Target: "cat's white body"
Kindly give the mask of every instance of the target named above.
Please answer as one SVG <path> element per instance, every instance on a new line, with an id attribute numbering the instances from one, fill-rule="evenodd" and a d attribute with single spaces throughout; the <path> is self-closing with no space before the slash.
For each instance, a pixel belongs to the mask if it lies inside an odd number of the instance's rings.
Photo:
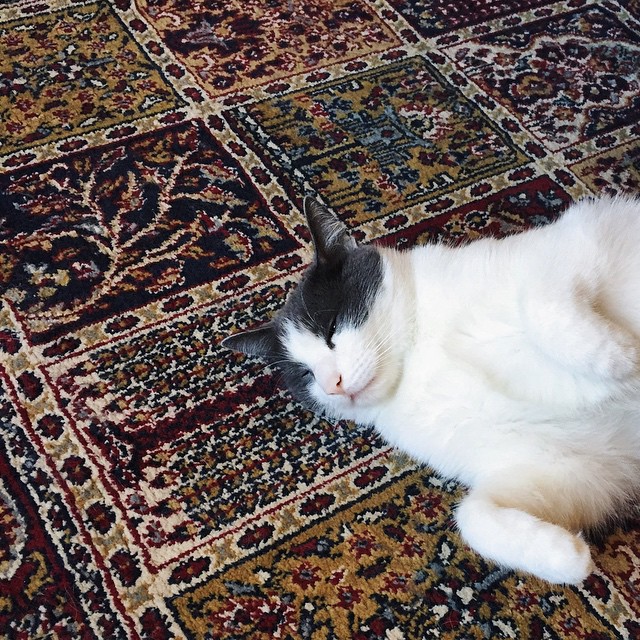
<path id="1" fill-rule="evenodd" d="M 402 368 L 394 394 L 371 407 L 353 407 L 356 422 L 373 422 L 389 440 L 445 473 L 472 485 L 506 465 L 525 465 L 539 449 L 542 463 L 555 465 L 554 455 L 566 460 L 582 443 L 595 459 L 588 474 L 599 468 L 607 449 L 592 445 L 602 444 L 603 419 L 620 423 L 605 436 L 609 446 L 619 446 L 615 459 L 617 467 L 620 453 L 635 451 L 640 462 L 640 387 L 637 383 L 640 340 L 640 207 L 638 203 L 599 209 L 603 203 L 582 203 L 567 213 L 556 224 L 502 240 L 485 239 L 459 249 L 436 246 L 418 247 L 407 253 L 383 252 L 386 282 L 371 318 L 371 329 L 390 322 L 398 353 L 403 353 Z"/>
<path id="2" fill-rule="evenodd" d="M 462 536 L 478 552 L 508 567 L 525 570 L 553 582 L 578 583 L 591 572 L 590 552 L 579 531 L 602 525 L 636 500 L 640 487 L 640 200 L 602 199 L 574 204 L 556 223 L 501 240 L 483 239 L 455 249 L 441 245 L 419 247 L 403 252 L 382 248 L 382 279 L 364 324 L 339 327 L 329 341 L 288 319 L 283 343 L 290 358 L 302 363 L 315 375 L 308 392 L 327 414 L 374 426 L 386 440 L 444 475 L 459 479 L 471 489 L 455 513 Z"/>

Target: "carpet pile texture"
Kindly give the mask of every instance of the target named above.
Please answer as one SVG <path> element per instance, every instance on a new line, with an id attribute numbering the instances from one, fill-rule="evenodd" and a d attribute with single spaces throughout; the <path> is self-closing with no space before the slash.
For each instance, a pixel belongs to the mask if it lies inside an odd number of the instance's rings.
<path id="1" fill-rule="evenodd" d="M 564 588 L 501 569 L 469 552 L 456 533 L 451 511 L 464 490 L 386 446 L 371 431 L 346 423 L 331 424 L 301 409 L 278 384 L 277 371 L 219 348 L 220 339 L 238 328 L 259 324 L 277 309 L 311 257 L 301 206 L 304 194 L 314 194 L 338 213 L 359 240 L 404 246 L 433 241 L 463 242 L 487 235 L 500 236 L 555 220 L 572 201 L 592 193 L 640 193 L 640 1 L 634 0 L 227 0 L 221 2 L 193 0 L 0 1 L 0 637 L 11 639 L 404 639 L 633 640 L 640 638 L 640 523 L 615 531 L 594 548 L 596 571 L 582 586 Z"/>

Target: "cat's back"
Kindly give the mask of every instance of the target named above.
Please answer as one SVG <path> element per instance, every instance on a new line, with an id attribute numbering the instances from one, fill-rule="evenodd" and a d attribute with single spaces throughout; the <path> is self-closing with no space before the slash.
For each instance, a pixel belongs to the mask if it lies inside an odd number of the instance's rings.
<path id="1" fill-rule="evenodd" d="M 640 332 L 640 200 L 620 197 L 606 197 L 576 202 L 553 223 L 500 239 L 486 237 L 455 248 L 442 243 L 415 247 L 406 253 L 390 252 L 395 259 L 386 261 L 395 277 L 396 287 L 405 293 L 404 297 L 412 307 L 404 315 L 412 319 L 422 342 L 437 342 L 452 336 L 483 336 L 487 338 L 518 333 L 523 310 L 531 300 L 535 304 L 551 299 L 593 298 L 595 303 L 632 306 Z"/>
<path id="2" fill-rule="evenodd" d="M 487 295 L 496 301 L 503 292 L 512 295 L 514 287 L 525 287 L 537 281 L 552 288 L 555 282 L 562 283 L 565 278 L 574 279 L 579 273 L 583 279 L 593 279 L 617 273 L 630 277 L 640 269 L 640 199 L 619 196 L 585 199 L 573 204 L 554 222 L 500 239 L 485 238 L 457 247 L 450 247 L 443 244 L 417 247 L 413 251 L 412 259 L 417 285 L 435 290 L 440 289 L 449 300 L 454 288 L 468 300 Z"/>
<path id="3" fill-rule="evenodd" d="M 574 203 L 563 213 L 555 224 L 565 224 L 574 228 L 594 229 L 602 232 L 607 231 L 619 231 L 626 228 L 640 233 L 640 198 L 628 196 L 603 196 L 596 198 L 585 198 Z"/>
<path id="4" fill-rule="evenodd" d="M 640 241 L 640 199 L 619 196 L 584 199 L 573 204 L 552 224 L 521 234 L 519 241 L 530 254 L 552 259 L 549 264 L 560 266 L 564 263 L 571 267 L 571 259 L 578 264 L 588 262 L 601 267 L 612 261 L 618 263 L 625 262 L 638 253 L 637 248 Z"/>
<path id="5" fill-rule="evenodd" d="M 415 339 L 406 356 L 406 377 L 408 394 L 417 387 L 448 402 L 451 389 L 465 389 L 483 399 L 489 389 L 504 392 L 509 396 L 563 404 L 583 401 L 584 397 L 597 398 L 609 392 L 599 382 L 575 377 L 570 371 L 560 370 L 554 360 L 541 356 L 537 337 L 530 332 L 551 308 L 562 315 L 583 314 L 591 306 L 595 312 L 620 322 L 640 336 L 640 201 L 620 198 L 603 198 L 576 203 L 554 223 L 502 239 L 488 238 L 453 248 L 442 245 L 418 247 L 407 257 L 412 263 L 414 294 L 411 298 L 413 310 L 405 315 L 415 318 Z M 577 311 L 575 305 L 587 305 Z"/>
<path id="6" fill-rule="evenodd" d="M 613 320 L 620 320 L 636 334 L 640 334 L 640 200 L 628 197 L 602 197 L 595 199 L 582 200 L 573 205 L 553 224 L 537 230 L 529 252 L 531 261 L 535 260 L 541 269 L 543 284 L 569 292 L 571 288 L 579 295 L 590 299 L 595 308 L 601 308 L 602 312 Z"/>

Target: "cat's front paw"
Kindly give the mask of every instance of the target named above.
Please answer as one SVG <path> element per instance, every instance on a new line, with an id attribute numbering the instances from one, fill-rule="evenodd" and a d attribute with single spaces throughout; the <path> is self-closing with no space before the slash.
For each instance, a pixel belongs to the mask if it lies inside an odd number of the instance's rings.
<path id="1" fill-rule="evenodd" d="M 579 584 L 591 573 L 592 565 L 590 550 L 582 538 L 561 527 L 542 520 L 520 509 L 499 507 L 489 499 L 474 496 L 473 492 L 460 503 L 456 513 L 456 517 L 461 534 L 468 544 L 482 555 L 506 567 L 523 571 L 555 584 Z"/>
<path id="2" fill-rule="evenodd" d="M 557 584 L 579 584 L 589 576 L 593 569 L 593 564 L 589 547 L 581 537 L 563 531 L 563 535 L 554 536 L 553 544 L 549 546 L 545 554 L 540 556 L 535 566 L 528 568 L 537 576 L 549 582 Z"/>

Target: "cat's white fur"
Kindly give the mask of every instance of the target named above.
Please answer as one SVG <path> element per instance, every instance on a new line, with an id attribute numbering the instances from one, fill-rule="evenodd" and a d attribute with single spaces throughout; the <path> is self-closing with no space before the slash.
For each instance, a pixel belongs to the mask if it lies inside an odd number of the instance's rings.
<path id="1" fill-rule="evenodd" d="M 330 415 L 374 425 L 385 439 L 445 475 L 459 479 L 471 489 L 455 512 L 462 537 L 479 553 L 507 567 L 523 570 L 555 583 L 579 583 L 591 572 L 591 554 L 579 531 L 606 521 L 640 489 L 640 202 L 628 199 L 602 199 L 574 204 L 556 223 L 501 240 L 485 239 L 456 248 L 440 245 L 419 247 L 403 252 L 381 248 L 384 280 L 365 325 L 336 332 L 331 349 L 325 340 L 291 323 L 287 327 L 286 347 L 293 358 L 307 365 L 317 376 L 311 392 Z"/>

